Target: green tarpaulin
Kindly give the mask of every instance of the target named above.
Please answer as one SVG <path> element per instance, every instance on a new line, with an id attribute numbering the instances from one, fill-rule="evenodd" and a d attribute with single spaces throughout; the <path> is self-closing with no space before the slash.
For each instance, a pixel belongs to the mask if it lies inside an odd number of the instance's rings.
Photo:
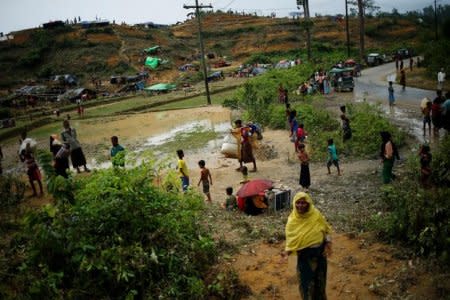
<path id="1" fill-rule="evenodd" d="M 147 66 L 153 69 L 156 69 L 158 66 L 160 62 L 160 59 L 155 57 L 147 57 L 145 61 L 145 66 Z"/>
<path id="2" fill-rule="evenodd" d="M 167 91 L 172 90 L 176 88 L 176 85 L 174 84 L 168 84 L 160 83 L 158 84 L 157 84 L 144 88 L 144 90 L 149 91 Z"/>
<path id="3" fill-rule="evenodd" d="M 152 47 L 142 50 L 146 53 L 151 54 L 156 53 L 159 48 L 160 50 L 160 46 L 157 45 L 157 46 Z"/>

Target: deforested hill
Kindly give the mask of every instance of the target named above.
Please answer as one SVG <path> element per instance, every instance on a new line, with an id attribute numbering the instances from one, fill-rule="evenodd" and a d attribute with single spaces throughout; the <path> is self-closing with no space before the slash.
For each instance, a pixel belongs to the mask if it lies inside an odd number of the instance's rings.
<path id="1" fill-rule="evenodd" d="M 155 55 L 165 62 L 154 70 L 150 69 L 150 76 L 161 81 L 172 81 L 179 77 L 178 66 L 190 63 L 198 63 L 199 51 L 196 19 L 192 19 L 183 23 L 166 27 L 152 28 L 112 24 L 102 27 L 83 28 L 79 25 L 67 25 L 52 29 L 31 29 L 14 33 L 14 39 L 0 42 L 0 89 L 4 90 L 13 88 L 30 81 L 39 81 L 58 74 L 74 74 L 84 83 L 89 83 L 92 78 L 108 79 L 112 75 L 131 75 L 144 70 L 144 62 L 147 56 L 142 50 L 157 45 L 162 48 Z M 205 52 L 214 54 L 214 58 L 209 60 L 211 67 L 220 58 L 236 66 L 244 63 L 250 58 L 261 54 L 274 59 L 305 57 L 306 39 L 300 20 L 285 18 L 273 18 L 223 13 L 207 13 L 202 18 Z M 398 46 L 414 46 L 418 43 L 419 29 L 415 22 L 404 18 L 367 18 L 366 23 L 366 51 L 377 51 L 389 54 Z M 321 17 L 313 19 L 314 25 L 312 30 L 313 52 L 314 58 L 339 49 L 344 50 L 346 45 L 345 21 L 338 17 Z M 356 56 L 359 39 L 358 19 L 350 18 L 351 46 Z"/>

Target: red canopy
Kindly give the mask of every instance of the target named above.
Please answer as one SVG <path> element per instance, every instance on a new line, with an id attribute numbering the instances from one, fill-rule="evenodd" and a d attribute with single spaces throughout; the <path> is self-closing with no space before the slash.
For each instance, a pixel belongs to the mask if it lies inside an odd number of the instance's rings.
<path id="1" fill-rule="evenodd" d="M 273 186 L 273 182 L 269 180 L 263 179 L 253 179 L 255 180 L 251 180 L 243 185 L 237 193 L 237 196 L 242 197 L 242 198 L 254 196 L 272 187 Z"/>
<path id="2" fill-rule="evenodd" d="M 345 61 L 345 64 L 348 65 L 355 65 L 356 64 L 355 60 L 351 59 L 349 59 Z"/>

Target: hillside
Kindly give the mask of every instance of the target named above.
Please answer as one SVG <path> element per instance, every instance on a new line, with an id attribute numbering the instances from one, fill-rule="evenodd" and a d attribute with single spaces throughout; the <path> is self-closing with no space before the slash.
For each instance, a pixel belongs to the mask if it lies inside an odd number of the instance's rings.
<path id="1" fill-rule="evenodd" d="M 30 81 L 47 78 L 52 75 L 69 73 L 77 75 L 84 84 L 89 83 L 93 76 L 107 81 L 111 75 L 130 75 L 142 70 L 145 57 L 142 50 L 159 44 L 163 50 L 157 55 L 163 59 L 167 59 L 168 63 L 151 72 L 151 77 L 157 81 L 172 81 L 179 77 L 178 67 L 183 64 L 193 62 L 198 55 L 197 21 L 193 19 L 180 24 L 168 27 L 147 29 L 124 25 L 111 25 L 107 27 L 82 29 L 80 25 L 70 25 L 52 30 L 36 29 L 16 32 L 13 40 L 0 43 L 0 89 L 14 88 Z M 216 13 L 204 15 L 203 22 L 205 49 L 206 53 L 213 53 L 217 56 L 223 56 L 237 66 L 256 54 L 267 54 L 275 59 L 282 58 L 305 57 L 305 36 L 298 20 L 237 15 L 233 14 Z M 383 49 L 388 52 L 400 45 L 414 46 L 417 42 L 418 30 L 415 24 L 406 20 L 398 20 L 373 18 L 366 21 L 366 50 Z M 323 17 L 314 19 L 314 27 L 312 32 L 314 56 L 318 57 L 332 51 L 345 48 L 345 22 Z M 350 19 L 352 47 L 356 48 L 358 44 L 358 19 Z"/>

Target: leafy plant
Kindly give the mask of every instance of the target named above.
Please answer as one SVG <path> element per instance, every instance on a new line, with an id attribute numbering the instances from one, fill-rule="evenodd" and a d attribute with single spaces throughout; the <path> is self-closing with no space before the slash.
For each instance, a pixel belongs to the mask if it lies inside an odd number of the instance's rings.
<path id="1" fill-rule="evenodd" d="M 25 220 L 25 230 L 15 241 L 19 249 L 25 249 L 26 258 L 16 277 L 31 283 L 22 287 L 22 295 L 37 298 L 135 298 L 202 298 L 208 292 L 201 278 L 203 274 L 215 260 L 216 254 L 215 245 L 202 221 L 203 199 L 193 191 L 182 195 L 173 191 L 167 192 L 152 183 L 156 181 L 155 167 L 151 160 L 144 160 L 140 166 L 133 169 L 111 169 L 93 172 L 88 178 L 83 178 L 71 185 L 74 200 L 57 201 L 56 205 L 49 204 L 39 211 L 29 213 Z M 57 185 L 71 181 L 56 176 Z M 49 158 L 41 154 L 41 165 L 49 166 L 44 160 Z M 176 178 L 172 185 L 178 188 L 180 179 Z"/>

